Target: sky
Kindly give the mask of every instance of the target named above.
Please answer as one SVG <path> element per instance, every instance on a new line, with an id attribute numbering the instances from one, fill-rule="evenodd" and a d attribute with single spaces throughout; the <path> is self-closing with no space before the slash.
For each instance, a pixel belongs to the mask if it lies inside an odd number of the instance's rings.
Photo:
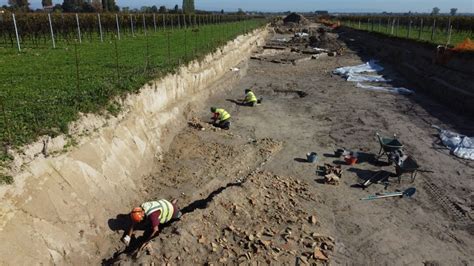
<path id="1" fill-rule="evenodd" d="M 217 10 L 236 11 L 239 7 L 246 11 L 295 11 L 300 12 L 304 11 L 327 10 L 331 12 L 406 12 L 410 11 L 415 12 L 430 12 L 435 6 L 440 8 L 442 13 L 448 13 L 451 8 L 458 8 L 458 13 L 474 13 L 474 0 L 382 0 L 288 0 L 195 0 L 196 8 L 202 10 Z M 181 6 L 183 0 L 116 0 L 117 4 L 122 7 L 127 6 L 133 8 L 139 8 L 142 6 L 150 6 L 154 5 L 159 6 L 164 5 L 170 8 L 177 4 Z M 30 0 L 32 9 L 41 7 L 41 0 Z M 8 0 L 0 0 L 0 5 L 6 4 Z M 62 0 L 53 0 L 54 3 L 62 3 Z"/>

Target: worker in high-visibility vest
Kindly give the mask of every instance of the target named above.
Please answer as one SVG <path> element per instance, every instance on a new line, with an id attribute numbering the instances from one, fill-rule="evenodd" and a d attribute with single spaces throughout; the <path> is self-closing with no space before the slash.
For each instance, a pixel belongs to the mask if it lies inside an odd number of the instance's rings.
<path id="1" fill-rule="evenodd" d="M 245 92 L 245 98 L 242 103 L 242 105 L 249 106 L 255 106 L 258 104 L 256 103 L 261 103 L 261 99 L 257 99 L 256 95 L 255 94 L 252 90 L 248 89 L 246 89 Z"/>
<path id="2" fill-rule="evenodd" d="M 225 110 L 221 108 L 211 107 L 211 111 L 213 114 L 213 118 L 212 116 L 213 121 L 213 125 L 220 128 L 228 130 L 230 127 L 230 121 L 231 115 Z"/>
<path id="3" fill-rule="evenodd" d="M 151 234 L 147 238 L 141 245 L 139 249 L 146 247 L 150 240 L 151 240 L 159 233 L 159 224 L 165 224 L 175 219 L 179 219 L 182 215 L 177 205 L 177 200 L 170 201 L 163 199 L 160 200 L 147 202 L 143 203 L 140 207 L 136 207 L 131 211 L 130 216 L 132 223 L 128 233 L 121 239 L 127 246 L 130 244 L 131 238 L 133 234 L 135 226 L 139 223 L 146 221 L 150 223 L 151 229 Z"/>

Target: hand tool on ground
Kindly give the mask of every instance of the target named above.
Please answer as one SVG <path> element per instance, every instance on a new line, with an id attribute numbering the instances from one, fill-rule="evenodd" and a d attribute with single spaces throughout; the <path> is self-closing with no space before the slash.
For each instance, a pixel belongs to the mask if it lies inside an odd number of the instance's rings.
<path id="1" fill-rule="evenodd" d="M 384 198 L 393 197 L 410 197 L 414 195 L 416 191 L 416 188 L 412 187 L 411 187 L 402 192 L 396 192 L 384 193 L 380 193 L 375 195 L 371 195 L 365 198 L 360 199 L 362 200 L 371 200 Z"/>

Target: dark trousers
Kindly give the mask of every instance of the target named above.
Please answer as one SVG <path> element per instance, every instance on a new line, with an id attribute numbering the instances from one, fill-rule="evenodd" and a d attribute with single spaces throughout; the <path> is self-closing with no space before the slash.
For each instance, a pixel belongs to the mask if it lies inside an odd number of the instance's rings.
<path id="1" fill-rule="evenodd" d="M 224 129 L 229 129 L 230 127 L 230 122 L 229 120 L 226 120 L 222 121 L 217 122 L 219 123 L 215 122 L 213 125 L 216 127 L 218 127 Z"/>

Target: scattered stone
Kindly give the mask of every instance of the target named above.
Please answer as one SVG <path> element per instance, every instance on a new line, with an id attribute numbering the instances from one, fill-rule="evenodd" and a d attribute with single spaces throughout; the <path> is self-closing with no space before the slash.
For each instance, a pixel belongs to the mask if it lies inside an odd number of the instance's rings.
<path id="1" fill-rule="evenodd" d="M 317 219 L 316 216 L 313 215 L 309 217 L 308 221 L 312 224 L 316 224 L 317 223 Z"/>
<path id="2" fill-rule="evenodd" d="M 313 255 L 316 260 L 328 261 L 329 260 L 327 256 L 318 248 L 320 247 L 316 247 L 314 250 L 314 251 Z"/>

